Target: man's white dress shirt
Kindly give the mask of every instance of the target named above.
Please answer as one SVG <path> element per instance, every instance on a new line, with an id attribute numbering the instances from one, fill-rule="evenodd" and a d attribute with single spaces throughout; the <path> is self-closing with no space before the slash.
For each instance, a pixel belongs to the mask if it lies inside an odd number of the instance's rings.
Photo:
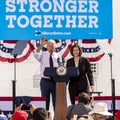
<path id="1" fill-rule="evenodd" d="M 43 74 L 45 69 L 45 67 L 50 67 L 49 59 L 50 55 L 50 53 L 47 51 L 40 51 L 39 53 L 35 52 L 37 53 L 34 53 L 35 58 L 40 62 L 40 71 L 41 77 L 47 78 L 49 77 L 45 77 Z M 58 67 L 57 59 L 61 57 L 60 56 L 58 53 L 54 52 L 53 53 L 51 56 L 52 56 L 53 63 L 53 67 Z"/>

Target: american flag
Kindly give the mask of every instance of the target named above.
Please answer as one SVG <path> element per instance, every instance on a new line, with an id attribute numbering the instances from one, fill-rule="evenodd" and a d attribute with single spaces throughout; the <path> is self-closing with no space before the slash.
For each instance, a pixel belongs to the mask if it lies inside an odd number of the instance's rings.
<path id="1" fill-rule="evenodd" d="M 89 62 L 94 62 L 98 61 L 103 57 L 105 53 L 102 49 L 102 48 L 99 44 L 96 39 L 88 39 L 90 40 L 82 39 L 83 40 L 79 39 L 67 39 L 63 40 L 59 39 L 60 40 L 55 40 L 57 44 L 56 43 L 56 47 L 55 51 L 59 53 L 64 58 L 66 58 L 69 54 L 70 48 L 71 48 L 73 44 L 79 44 L 81 47 L 83 52 L 82 56 L 86 57 L 91 61 Z M 18 40 L 0 40 L 0 61 L 5 62 L 13 63 L 14 62 L 14 58 L 11 54 L 11 53 L 15 46 Z M 27 46 L 26 47 L 22 54 L 20 55 L 16 58 L 16 62 L 21 62 L 26 60 L 30 55 L 40 44 L 40 40 L 28 40 Z M 109 39 L 107 41 L 109 45 L 111 42 L 111 40 Z M 45 46 L 43 49 L 44 50 L 46 50 Z"/>

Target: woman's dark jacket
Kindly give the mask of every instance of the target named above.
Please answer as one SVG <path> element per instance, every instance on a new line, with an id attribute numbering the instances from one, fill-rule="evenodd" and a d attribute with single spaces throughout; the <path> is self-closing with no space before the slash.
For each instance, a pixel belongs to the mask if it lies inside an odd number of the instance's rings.
<path id="1" fill-rule="evenodd" d="M 73 85 L 77 83 L 78 84 L 74 86 L 77 87 L 74 89 L 83 90 L 89 89 L 88 88 L 89 83 L 91 87 L 92 86 L 94 85 L 93 76 L 90 63 L 87 58 L 81 57 L 79 61 L 78 67 L 79 71 L 79 76 L 75 77 L 71 77 L 69 81 L 68 80 L 69 84 L 69 90 L 71 86 L 72 88 Z M 75 64 L 73 56 L 72 58 L 68 59 L 66 65 L 66 67 L 75 67 Z"/>

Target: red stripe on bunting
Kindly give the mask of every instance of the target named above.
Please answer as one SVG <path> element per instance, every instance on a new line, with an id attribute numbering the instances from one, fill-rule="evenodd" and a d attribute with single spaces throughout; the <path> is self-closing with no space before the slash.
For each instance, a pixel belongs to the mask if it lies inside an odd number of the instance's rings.
<path id="1" fill-rule="evenodd" d="M 103 54 L 102 54 L 98 56 L 93 58 L 94 57 L 88 58 L 90 62 L 95 62 L 100 60 L 105 54 L 104 52 Z"/>
<path id="2" fill-rule="evenodd" d="M 112 40 L 110 38 L 109 40 L 108 38 L 108 42 L 110 45 Z"/>
<path id="3" fill-rule="evenodd" d="M 20 62 L 23 61 L 28 58 L 32 51 L 35 49 L 33 45 L 29 42 L 28 42 L 30 47 L 27 53 L 25 53 L 27 54 L 21 57 L 22 58 L 18 58 L 17 57 L 16 62 Z"/>
<path id="4" fill-rule="evenodd" d="M 18 40 L 4 40 L 3 43 L 16 44 Z"/>
<path id="5" fill-rule="evenodd" d="M 69 53 L 72 46 L 73 41 L 71 39 L 71 43 L 67 46 L 66 50 L 62 56 L 62 58 L 65 58 L 68 54 Z"/>
<path id="6" fill-rule="evenodd" d="M 82 43 L 91 44 L 96 43 L 96 39 L 92 39 L 86 40 L 88 39 L 84 39 L 83 38 Z"/>
<path id="7" fill-rule="evenodd" d="M 28 58 L 31 53 L 35 48 L 34 47 L 29 40 L 28 45 L 29 43 L 29 49 L 25 55 L 20 58 L 18 58 L 17 57 L 16 62 L 21 62 Z M 1 56 L 0 57 L 0 61 L 5 62 L 13 63 L 14 62 L 14 58 L 5 58 Z"/>
<path id="8" fill-rule="evenodd" d="M 56 44 L 60 42 L 59 40 L 55 40 Z"/>

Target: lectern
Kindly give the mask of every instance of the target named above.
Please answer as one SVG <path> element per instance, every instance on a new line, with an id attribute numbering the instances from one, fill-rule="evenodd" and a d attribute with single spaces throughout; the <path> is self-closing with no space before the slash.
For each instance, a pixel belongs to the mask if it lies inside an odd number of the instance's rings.
<path id="1" fill-rule="evenodd" d="M 65 68 L 64 66 L 59 66 L 58 68 L 46 67 L 44 73 L 45 76 L 47 76 L 51 77 L 55 80 L 56 84 L 56 98 L 55 113 L 55 120 L 66 120 L 67 107 L 66 92 L 66 83 L 69 79 L 71 77 L 77 76 L 79 75 L 78 68 L 74 67 Z"/>

